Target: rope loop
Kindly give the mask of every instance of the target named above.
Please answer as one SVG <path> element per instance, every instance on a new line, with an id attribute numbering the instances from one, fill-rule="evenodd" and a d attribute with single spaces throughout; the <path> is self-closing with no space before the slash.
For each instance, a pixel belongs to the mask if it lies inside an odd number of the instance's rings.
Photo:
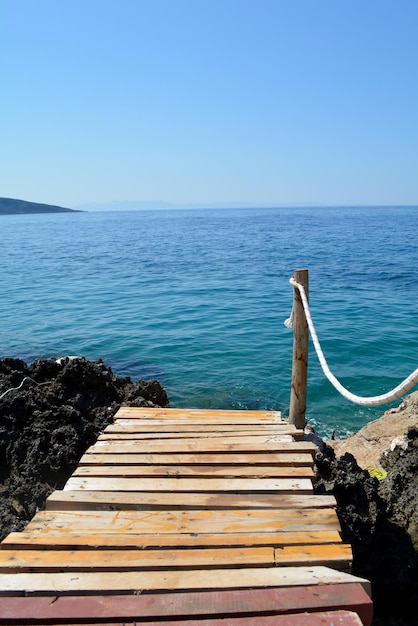
<path id="1" fill-rule="evenodd" d="M 354 403 L 364 406 L 375 406 L 388 403 L 399 398 L 418 383 L 418 368 L 414 371 L 401 383 L 392 390 L 382 395 L 366 397 L 359 396 L 352 393 L 344 387 L 332 373 L 329 368 L 321 347 L 312 319 L 308 301 L 304 287 L 300 284 L 292 277 L 289 282 L 293 287 L 298 289 L 301 297 L 305 314 L 312 339 L 321 367 L 326 377 L 340 394 L 348 400 Z M 290 318 L 284 322 L 286 326 L 292 327 L 292 313 Z"/>

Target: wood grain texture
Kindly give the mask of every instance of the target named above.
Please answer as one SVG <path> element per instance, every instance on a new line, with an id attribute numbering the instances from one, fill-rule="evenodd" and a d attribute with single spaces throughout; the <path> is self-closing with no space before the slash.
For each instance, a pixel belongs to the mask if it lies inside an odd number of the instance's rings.
<path id="1" fill-rule="evenodd" d="M 50 597 L 2 598 L 0 605 L 0 624 L 21 624 L 25 620 L 40 623 L 57 623 L 70 616 L 76 621 L 84 619 L 101 619 L 107 623 L 112 620 L 130 623 L 137 620 L 139 615 L 145 621 L 164 619 L 172 620 L 187 617 L 195 623 L 196 619 L 203 618 L 207 619 L 219 616 L 236 618 L 251 615 L 256 619 L 261 619 L 263 614 L 273 616 L 291 614 L 303 614 L 309 611 L 309 616 L 326 611 L 347 610 L 358 614 L 364 626 L 370 626 L 372 619 L 372 604 L 369 597 L 359 583 L 342 583 L 335 585 L 331 584 L 322 586 L 305 586 L 302 593 L 300 587 L 288 588 L 266 588 L 178 593 L 136 595 L 88 596 L 90 597 L 57 596 L 52 603 Z"/>
<path id="2" fill-rule="evenodd" d="M 135 593 L 147 591 L 202 590 L 268 587 L 302 587 L 306 585 L 315 585 L 338 584 L 353 582 L 360 582 L 369 593 L 370 588 L 368 581 L 344 572 L 339 572 L 324 566 L 280 567 L 225 569 L 162 571 L 97 572 L 51 573 L 28 573 L 0 574 L 0 595 L 35 593 L 45 594 L 102 593 Z"/>
<path id="3" fill-rule="evenodd" d="M 295 607 L 301 620 L 306 610 L 314 610 L 315 618 L 328 619 L 328 608 L 341 625 L 355 626 L 358 612 L 370 617 L 371 598 L 363 602 L 369 583 L 349 574 L 352 558 L 351 547 L 342 543 L 334 496 L 314 496 L 312 488 L 314 444 L 303 440 L 303 432 L 287 424 L 278 413 L 265 411 L 214 411 L 185 409 L 121 408 L 116 419 L 85 454 L 63 490 L 54 492 L 47 500 L 45 511 L 39 511 L 23 531 L 11 533 L 0 545 L 0 596 L 0 624 L 18 624 L 18 606 L 27 611 L 27 604 L 12 606 L 7 601 L 34 600 L 33 609 L 45 616 L 45 623 L 77 623 L 115 624 L 134 623 L 142 613 L 129 614 L 134 602 L 142 602 L 148 624 L 165 624 L 168 615 L 171 623 L 209 623 L 260 624 L 270 617 L 276 620 Z M 316 624 L 311 615 L 301 626 Z M 210 608 L 209 598 L 217 596 L 218 602 Z M 266 611 L 275 597 L 275 605 L 267 617 Z M 70 605 L 79 618 L 71 620 Z M 125 598 L 112 606 L 110 598 L 121 598 Z M 286 626 L 298 626 L 300 622 L 290 621 Z M 200 615 L 194 606 L 207 612 Z"/>

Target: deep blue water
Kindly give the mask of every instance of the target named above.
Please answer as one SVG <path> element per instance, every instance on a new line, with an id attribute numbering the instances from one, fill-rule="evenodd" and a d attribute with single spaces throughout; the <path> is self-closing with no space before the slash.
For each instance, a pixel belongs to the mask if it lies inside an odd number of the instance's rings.
<path id="1" fill-rule="evenodd" d="M 418 242 L 418 207 L 381 208 L 302 208 L 117 212 L 0 216 L 0 357 L 13 356 L 29 361 L 72 354 L 103 360 L 119 374 L 148 378 L 157 377 L 168 391 L 172 407 L 265 408 L 288 412 L 293 333 L 283 325 L 292 307 L 293 291 L 288 282 L 295 268 L 309 268 L 311 312 L 330 368 L 343 384 L 359 395 L 378 395 L 391 389 L 418 366 Z M 367 409 L 351 404 L 340 396 L 325 379 L 312 348 L 309 361 L 308 418 L 325 435 L 335 428 L 343 435 L 382 414 L 389 406 Z"/>

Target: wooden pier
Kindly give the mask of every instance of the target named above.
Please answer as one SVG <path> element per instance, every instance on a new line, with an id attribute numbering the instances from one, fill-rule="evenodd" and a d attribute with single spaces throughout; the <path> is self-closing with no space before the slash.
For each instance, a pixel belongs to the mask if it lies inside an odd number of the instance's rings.
<path id="1" fill-rule="evenodd" d="M 369 582 L 351 575 L 351 547 L 342 543 L 333 496 L 312 495 L 314 445 L 303 440 L 303 432 L 283 420 L 278 412 L 254 411 L 216 411 L 142 408 L 122 408 L 94 445 L 89 448 L 63 490 L 54 492 L 48 499 L 45 511 L 39 511 L 23 531 L 11 533 L 0 545 L 0 624 L 16 625 L 31 624 L 165 624 L 310 626 L 333 624 L 349 626 L 372 623 L 372 607 Z"/>

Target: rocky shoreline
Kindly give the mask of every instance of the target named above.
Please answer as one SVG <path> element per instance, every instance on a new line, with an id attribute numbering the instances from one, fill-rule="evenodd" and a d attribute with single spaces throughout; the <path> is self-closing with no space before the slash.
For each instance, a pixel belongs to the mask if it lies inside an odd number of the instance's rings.
<path id="1" fill-rule="evenodd" d="M 170 406 L 166 393 L 157 380 L 133 382 L 129 377 L 117 377 L 102 361 L 92 362 L 82 358 L 67 357 L 63 359 L 38 360 L 29 366 L 19 359 L 6 358 L 0 361 L 0 451 L 3 462 L 0 468 L 0 540 L 13 531 L 22 530 L 54 489 L 62 487 L 76 468 L 80 458 L 109 423 L 120 406 Z M 335 494 L 343 539 L 351 544 L 353 549 L 353 573 L 371 579 L 375 612 L 374 626 L 393 625 L 411 626 L 418 623 L 418 391 L 406 398 L 399 408 L 391 411 L 346 440 L 325 442 L 319 440 L 315 461 L 315 492 Z"/>
<path id="2" fill-rule="evenodd" d="M 375 617 L 373 626 L 412 626 L 418 624 L 418 544 L 417 540 L 418 516 L 418 428 L 412 425 L 404 435 L 398 435 L 396 444 L 384 451 L 379 458 L 379 464 L 387 475 L 379 480 L 358 464 L 354 455 L 348 451 L 339 457 L 331 446 L 325 443 L 318 450 L 315 460 L 316 472 L 315 493 L 333 493 L 336 499 L 343 540 L 351 544 L 353 552 L 352 572 L 357 575 L 371 580 Z M 355 447 L 350 446 L 354 453 Z"/>
<path id="3" fill-rule="evenodd" d="M 55 489 L 62 488 L 77 466 L 79 460 L 87 448 L 93 444 L 102 430 L 113 420 L 113 416 L 121 405 L 138 406 L 169 406 L 166 392 L 156 380 L 134 382 L 128 377 L 117 377 L 102 361 L 92 362 L 82 358 L 68 358 L 57 360 L 38 360 L 29 366 L 19 359 L 6 358 L 0 361 L 0 456 L 3 460 L 0 469 L 0 540 L 13 531 L 22 530 L 38 509 L 42 508 L 48 495 Z M 23 385 L 17 390 L 6 391 L 20 386 L 24 379 Z"/>

